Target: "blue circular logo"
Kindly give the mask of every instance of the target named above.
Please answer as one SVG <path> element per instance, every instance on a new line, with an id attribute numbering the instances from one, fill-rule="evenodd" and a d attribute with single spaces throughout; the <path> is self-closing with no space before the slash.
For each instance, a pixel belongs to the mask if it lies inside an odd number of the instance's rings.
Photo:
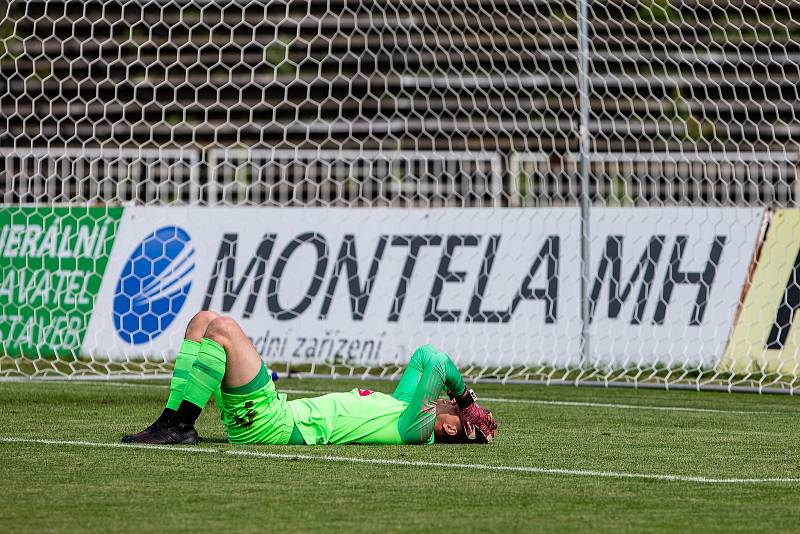
<path id="1" fill-rule="evenodd" d="M 153 340 L 171 324 L 184 304 L 192 284 L 191 275 L 195 267 L 194 250 L 190 244 L 190 238 L 186 231 L 176 226 L 165 226 L 148 235 L 135 249 L 122 270 L 116 288 L 113 301 L 113 318 L 115 327 L 120 337 L 129 344 L 141 344 Z"/>

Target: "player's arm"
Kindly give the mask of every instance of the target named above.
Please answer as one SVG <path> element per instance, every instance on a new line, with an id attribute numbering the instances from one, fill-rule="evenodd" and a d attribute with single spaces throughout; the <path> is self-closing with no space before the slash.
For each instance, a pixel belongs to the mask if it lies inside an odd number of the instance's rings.
<path id="1" fill-rule="evenodd" d="M 447 354 L 439 351 L 430 345 L 425 345 L 415 351 L 393 395 L 396 399 L 410 403 L 401 416 L 398 427 L 404 443 L 428 443 L 432 434 L 436 419 L 436 400 L 448 390 L 458 397 L 463 397 L 468 391 L 457 368 Z"/>
<path id="2" fill-rule="evenodd" d="M 427 344 L 420 347 L 414 352 L 393 394 L 394 397 L 401 401 L 410 402 L 416 393 L 423 374 L 426 370 L 437 365 L 441 367 L 442 385 L 455 394 L 462 395 L 466 389 L 464 382 L 456 366 L 448 356 L 431 345 Z"/>

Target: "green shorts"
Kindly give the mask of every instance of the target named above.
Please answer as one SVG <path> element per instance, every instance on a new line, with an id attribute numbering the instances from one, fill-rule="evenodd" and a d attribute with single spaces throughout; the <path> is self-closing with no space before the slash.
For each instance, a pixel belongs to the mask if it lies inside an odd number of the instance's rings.
<path id="1" fill-rule="evenodd" d="M 277 394 L 275 385 L 266 369 L 263 365 L 257 376 L 250 383 L 236 387 L 221 386 L 221 405 L 220 410 L 222 422 L 231 443 L 255 444 L 289 444 L 294 426 L 292 415 L 286 404 L 286 394 Z"/>

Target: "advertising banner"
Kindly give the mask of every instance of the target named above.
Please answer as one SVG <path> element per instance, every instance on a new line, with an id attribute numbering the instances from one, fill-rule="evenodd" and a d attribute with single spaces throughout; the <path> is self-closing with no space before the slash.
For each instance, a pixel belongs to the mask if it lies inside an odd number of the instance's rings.
<path id="1" fill-rule="evenodd" d="M 429 342 L 440 346 L 463 365 L 610 366 L 634 365 L 715 366 L 722 358 L 764 211 L 733 208 L 593 209 L 591 223 L 591 277 L 587 289 L 592 315 L 589 361 L 581 361 L 581 327 L 580 218 L 578 209 L 336 209 L 194 208 L 126 208 L 82 350 L 98 356 L 126 357 L 175 354 L 187 322 L 196 311 L 209 308 L 238 320 L 260 353 L 267 361 L 319 362 L 373 365 L 405 359 L 416 346 Z"/>
<path id="2" fill-rule="evenodd" d="M 592 363 L 599 367 L 628 367 L 645 364 L 687 368 L 716 366 L 721 359 L 728 339 L 762 222 L 763 210 L 730 208 L 626 208 L 622 209 L 593 209 L 591 223 L 591 277 L 588 293 L 592 314 L 590 351 Z"/>
<path id="3" fill-rule="evenodd" d="M 629 208 L 592 210 L 590 279 L 585 288 L 591 314 L 589 358 L 584 362 L 581 347 L 580 211 L 573 208 L 513 209 L 348 209 L 17 207 L 0 210 L 0 330 L 5 354 L 35 356 L 87 355 L 114 359 L 171 357 L 179 346 L 188 320 L 200 309 L 211 309 L 236 319 L 267 361 L 346 363 L 366 366 L 404 360 L 420 343 L 435 343 L 463 365 L 498 366 L 522 365 L 562 367 L 717 366 L 724 353 L 764 212 L 756 209 Z M 792 232 L 796 212 L 779 212 L 739 321 L 752 326 L 767 320 L 765 299 L 774 304 L 767 351 L 796 346 L 791 329 L 792 303 L 794 288 L 769 282 L 794 276 Z M 737 329 L 725 359 L 739 370 L 774 353 L 741 349 L 766 343 L 755 338 L 757 328 Z"/>
<path id="4" fill-rule="evenodd" d="M 532 355 L 556 365 L 574 364 L 578 356 L 579 308 L 579 220 L 575 209 L 531 210 L 253 209 L 135 208 L 127 209 L 84 347 L 86 352 L 116 355 L 157 354 L 176 350 L 187 322 L 196 311 L 208 308 L 238 319 L 262 356 L 271 361 L 288 359 L 294 362 L 340 361 L 372 366 L 407 354 L 424 342 L 438 343 L 477 362 L 506 364 Z"/>
<path id="5" fill-rule="evenodd" d="M 741 374 L 755 372 L 796 374 L 800 368 L 800 329 L 794 326 L 797 321 L 795 312 L 800 306 L 800 232 L 800 211 L 784 209 L 776 211 L 769 227 L 765 241 L 741 310 L 726 350 L 722 370 Z"/>
<path id="6" fill-rule="evenodd" d="M 63 356 L 76 354 L 80 351 L 113 244 L 122 208 L 65 207 L 45 208 L 23 207 L 0 208 L 0 337 L 4 354 L 11 356 Z"/>

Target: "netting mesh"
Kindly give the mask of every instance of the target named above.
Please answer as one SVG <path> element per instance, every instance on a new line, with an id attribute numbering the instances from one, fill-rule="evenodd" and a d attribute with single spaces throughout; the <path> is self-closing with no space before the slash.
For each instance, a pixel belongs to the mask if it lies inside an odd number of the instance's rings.
<path id="1" fill-rule="evenodd" d="M 791 328 L 796 306 L 794 216 L 797 199 L 800 3 L 795 1 L 628 0 L 616 2 L 587 1 L 589 46 L 581 51 L 579 3 L 554 0 L 372 0 L 276 1 L 138 0 L 45 2 L 14 0 L 0 7 L 0 183 L 2 211 L 0 312 L 3 316 L 0 374 L 110 375 L 169 371 L 170 350 L 125 347 L 113 325 L 96 317 L 103 298 L 116 299 L 120 292 L 103 288 L 105 270 L 113 285 L 141 235 L 119 252 L 124 228 L 152 220 L 180 226 L 195 216 L 223 227 L 232 216 L 218 210 L 238 206 L 286 208 L 269 214 L 296 246 L 303 208 L 360 208 L 346 212 L 309 212 L 308 218 L 330 231 L 324 251 L 326 272 L 311 272 L 322 300 L 338 262 L 340 247 L 357 228 L 364 234 L 350 291 L 364 291 L 370 256 L 385 234 L 388 250 L 403 246 L 402 232 L 432 235 L 422 247 L 443 249 L 437 258 L 417 257 L 445 302 L 432 310 L 456 308 L 441 284 L 469 285 L 458 322 L 473 328 L 459 330 L 428 309 L 434 290 L 408 294 L 408 313 L 385 327 L 386 355 L 379 362 L 334 351 L 301 358 L 272 355 L 287 366 L 322 372 L 394 374 L 410 345 L 431 340 L 447 348 L 470 375 L 477 378 L 679 385 L 749 385 L 793 391 L 800 360 Z M 148 307 L 156 306 L 154 287 L 170 280 L 156 257 L 137 282 Z M 472 270 L 458 270 L 458 246 L 474 253 Z M 489 281 L 512 286 L 510 298 L 492 297 Z M 580 109 L 581 76 L 588 77 L 588 109 Z M 579 272 L 581 242 L 589 243 L 588 270 Z M 239 264 L 228 283 L 254 282 Z M 377 274 L 377 299 L 394 297 L 396 285 L 384 289 Z M 386 326 L 352 322 L 350 335 Z M 482 280 L 487 293 L 473 310 L 470 302 Z M 579 212 L 584 183 L 592 215 Z M 497 319 L 504 306 L 520 312 L 504 323 Z M 318 328 L 296 312 L 297 328 Z M 167 243 L 159 241 L 167 265 L 174 260 Z M 581 305 L 588 300 L 595 317 L 580 316 Z M 264 232 L 259 227 L 248 246 L 255 250 Z M 141 207 L 170 207 L 173 212 L 129 210 Z M 217 242 L 197 254 L 217 256 Z M 410 208 L 455 208 L 423 214 Z M 169 344 L 176 347 L 181 333 L 169 331 Z M 580 218 L 589 223 L 589 234 L 581 235 Z M 225 298 L 216 294 L 208 303 L 221 306 Z M 61 232 L 47 243 L 52 224 Z M 589 71 L 579 69 L 585 52 Z"/>

